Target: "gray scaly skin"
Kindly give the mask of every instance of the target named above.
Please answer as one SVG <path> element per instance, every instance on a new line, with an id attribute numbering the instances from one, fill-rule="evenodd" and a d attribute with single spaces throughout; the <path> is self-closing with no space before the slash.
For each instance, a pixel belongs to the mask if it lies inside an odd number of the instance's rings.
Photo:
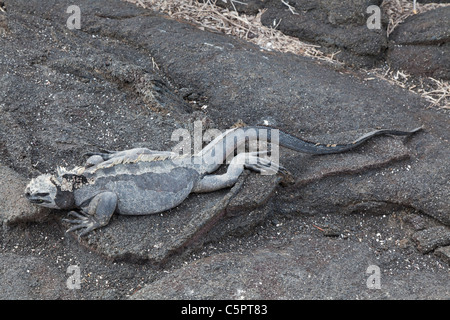
<path id="1" fill-rule="evenodd" d="M 79 209 L 68 213 L 75 218 L 67 221 L 75 225 L 67 231 L 83 229 L 79 237 L 108 224 L 113 213 L 128 215 L 146 215 L 162 212 L 175 207 L 185 200 L 192 193 L 210 192 L 233 186 L 245 168 L 260 172 L 271 174 L 284 170 L 281 166 L 259 156 L 265 151 L 255 152 L 239 152 L 239 147 L 247 141 L 258 141 L 263 132 L 267 142 L 272 142 L 272 132 L 273 128 L 257 126 L 237 129 L 230 129 L 215 139 L 197 154 L 188 157 L 165 151 L 155 151 L 144 148 L 139 148 L 115 152 L 109 151 L 97 153 L 90 153 L 85 166 L 67 170 L 59 167 L 56 175 L 44 174 L 32 179 L 25 191 L 26 198 L 32 203 L 51 208 L 71 210 Z M 418 128 L 411 131 L 378 130 L 368 133 L 351 143 L 326 145 L 309 142 L 279 130 L 278 144 L 296 151 L 318 155 L 344 152 L 353 149 L 372 137 L 380 135 L 410 135 L 422 129 Z M 226 173 L 219 175 L 213 174 L 229 156 L 233 156 L 236 149 L 239 153 L 234 156 L 228 166 Z"/>

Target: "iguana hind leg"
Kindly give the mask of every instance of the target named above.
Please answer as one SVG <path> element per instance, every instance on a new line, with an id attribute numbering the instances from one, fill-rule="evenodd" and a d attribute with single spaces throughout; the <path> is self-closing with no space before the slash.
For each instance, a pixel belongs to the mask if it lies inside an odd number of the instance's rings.
<path id="1" fill-rule="evenodd" d="M 225 174 L 217 175 L 207 175 L 197 182 L 192 191 L 196 193 L 201 193 L 210 192 L 233 186 L 236 182 L 243 170 L 247 168 L 265 174 L 276 174 L 280 169 L 283 173 L 285 170 L 283 167 L 268 160 L 254 155 L 262 152 L 256 152 L 254 153 L 240 153 L 232 159 Z"/>

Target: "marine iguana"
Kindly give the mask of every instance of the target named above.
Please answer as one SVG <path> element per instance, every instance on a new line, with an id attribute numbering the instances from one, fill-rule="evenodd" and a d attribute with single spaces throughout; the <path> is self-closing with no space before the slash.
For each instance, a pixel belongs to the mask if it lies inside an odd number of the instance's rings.
<path id="1" fill-rule="evenodd" d="M 380 135 L 410 135 L 422 129 L 418 128 L 411 131 L 403 131 L 383 129 L 370 132 L 347 144 L 323 144 L 310 142 L 277 129 L 261 126 L 230 129 L 217 137 L 199 152 L 191 156 L 181 156 L 173 152 L 151 150 L 144 148 L 138 148 L 121 151 L 88 152 L 88 158 L 84 167 L 76 167 L 71 170 L 59 167 L 56 175 L 44 174 L 32 179 L 25 191 L 26 198 L 32 203 L 55 209 L 78 209 L 80 212 L 70 211 L 69 215 L 75 219 L 63 219 L 73 225 L 67 232 L 83 229 L 79 237 L 108 224 L 113 213 L 128 215 L 145 215 L 159 213 L 175 207 L 185 200 L 190 193 L 210 192 L 233 186 L 245 168 L 265 173 L 285 172 L 284 168 L 278 164 L 261 156 L 265 151 L 234 153 L 248 141 L 255 141 L 264 136 L 267 142 L 272 143 L 300 152 L 318 155 L 344 152 L 353 149 L 372 137 Z M 232 158 L 225 174 L 213 174 L 230 155 Z"/>

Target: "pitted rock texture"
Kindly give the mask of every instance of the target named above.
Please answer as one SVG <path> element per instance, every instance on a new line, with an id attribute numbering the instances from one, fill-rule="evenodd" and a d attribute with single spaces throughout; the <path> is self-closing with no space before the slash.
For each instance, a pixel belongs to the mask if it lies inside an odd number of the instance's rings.
<path id="1" fill-rule="evenodd" d="M 408 291 L 411 297 L 429 297 L 428 293 L 448 275 L 448 268 L 433 255 L 420 253 L 395 220 L 406 211 L 434 221 L 438 225 L 450 225 L 450 182 L 449 114 L 445 110 L 427 109 L 426 102 L 416 95 L 381 80 L 366 80 L 365 73 L 334 69 L 305 57 L 266 51 L 255 45 L 220 34 L 208 32 L 121 1 L 78 1 L 82 14 L 81 30 L 69 30 L 66 25 L 68 1 L 36 1 L 8 0 L 4 14 L 7 26 L 0 38 L 0 84 L 0 163 L 10 169 L 2 170 L 2 180 L 18 182 L 0 189 L 4 208 L 10 208 L 15 220 L 2 225 L 0 254 L 22 254 L 26 262 L 39 255 L 48 256 L 49 269 L 65 280 L 67 265 L 78 263 L 82 266 L 83 290 L 76 293 L 82 297 L 126 297 L 144 286 L 164 277 L 150 262 L 167 263 L 159 267 L 180 269 L 202 248 L 209 248 L 197 264 L 213 261 L 218 245 L 223 245 L 221 253 L 240 260 L 248 270 L 260 270 L 261 279 L 268 279 L 274 270 L 257 268 L 267 254 L 266 245 L 276 237 L 278 250 L 270 257 L 285 271 L 295 262 L 284 255 L 295 249 L 298 257 L 327 256 L 335 257 L 352 253 L 346 260 L 349 266 L 372 262 L 374 255 L 384 271 L 408 287 L 384 291 L 375 298 L 383 298 L 395 291 L 398 296 Z M 49 217 L 34 223 L 24 221 L 11 203 L 20 198 L 16 191 L 30 178 L 40 173 L 53 172 L 59 165 L 70 167 L 84 164 L 84 153 L 101 149 L 118 150 L 135 147 L 168 150 L 179 141 L 169 139 L 176 128 L 192 129 L 194 120 L 202 120 L 205 126 L 225 130 L 240 120 L 251 125 L 266 121 L 290 133 L 322 143 L 347 142 L 378 127 L 408 130 L 424 125 L 424 130 L 409 138 L 379 137 L 349 153 L 319 157 L 281 150 L 280 161 L 291 173 L 295 183 L 280 187 L 278 177 L 262 177 L 252 173 L 242 178 L 236 189 L 191 197 L 176 209 L 156 216 L 140 217 L 115 216 L 109 226 L 78 242 L 75 234 L 68 236 L 60 220 L 67 212 L 52 211 Z M 311 291 L 295 291 L 296 280 L 292 278 L 264 296 L 278 298 L 346 296 L 334 290 L 333 283 L 320 289 L 317 282 Z M 333 219 L 342 235 L 359 231 L 358 237 L 308 237 L 315 219 Z M 410 265 L 396 263 L 407 260 L 422 269 L 435 268 L 411 285 Z M 349 278 L 336 283 L 351 287 L 356 276 L 366 281 L 365 267 L 346 272 Z M 39 284 L 44 298 L 67 296 L 51 293 Z M 331 269 L 321 268 L 317 277 L 332 277 Z M 440 288 L 432 294 L 438 297 L 448 296 L 448 288 Z M 29 297 L 25 285 L 14 296 Z M 192 103 L 194 96 L 208 107 L 203 109 Z M 231 292 L 238 289 L 233 279 L 228 277 Z M 195 252 L 186 256 L 177 253 L 190 248 Z M 324 262 L 309 260 L 311 268 Z M 173 279 L 166 278 L 155 284 L 170 283 Z M 14 267 L 13 259 L 7 259 L 7 267 Z M 368 293 L 358 296 L 364 298 L 374 297 Z M 362 226 L 373 227 L 372 234 Z M 377 234 L 387 235 L 383 242 Z"/>

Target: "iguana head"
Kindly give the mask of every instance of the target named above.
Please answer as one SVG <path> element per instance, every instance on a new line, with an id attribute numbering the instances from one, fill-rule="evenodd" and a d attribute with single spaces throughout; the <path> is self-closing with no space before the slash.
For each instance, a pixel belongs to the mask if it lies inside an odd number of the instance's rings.
<path id="1" fill-rule="evenodd" d="M 73 194 L 74 174 L 62 174 L 58 169 L 58 175 L 54 176 L 50 174 L 43 174 L 31 180 L 25 190 L 25 197 L 32 203 L 49 208 L 60 209 L 69 209 L 74 207 L 74 198 Z"/>

